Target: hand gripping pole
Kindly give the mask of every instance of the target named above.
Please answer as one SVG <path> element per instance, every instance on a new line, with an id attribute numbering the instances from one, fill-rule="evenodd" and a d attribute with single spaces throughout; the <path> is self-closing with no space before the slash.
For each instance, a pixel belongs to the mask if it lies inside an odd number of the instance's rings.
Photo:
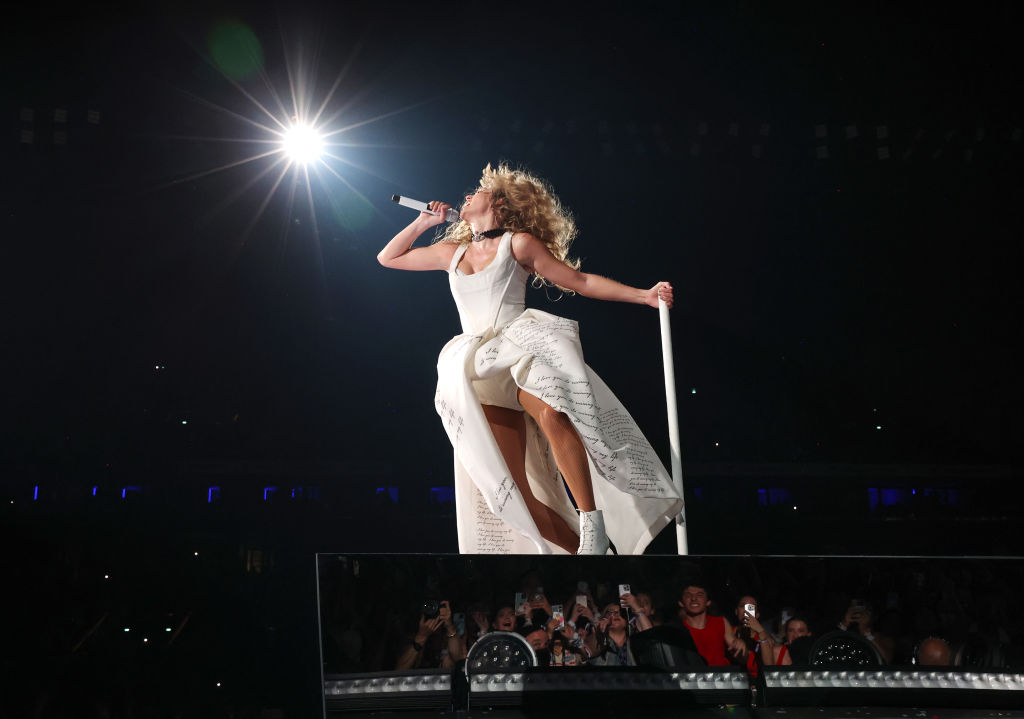
<path id="1" fill-rule="evenodd" d="M 666 397 L 671 457 L 671 470 L 674 487 L 681 498 L 684 494 L 677 403 L 671 335 L 670 314 L 669 309 L 664 300 L 659 299 L 659 310 L 663 359 L 665 378 Z M 676 530 L 678 555 L 688 555 L 688 546 L 685 519 L 685 503 L 676 519 Z"/>

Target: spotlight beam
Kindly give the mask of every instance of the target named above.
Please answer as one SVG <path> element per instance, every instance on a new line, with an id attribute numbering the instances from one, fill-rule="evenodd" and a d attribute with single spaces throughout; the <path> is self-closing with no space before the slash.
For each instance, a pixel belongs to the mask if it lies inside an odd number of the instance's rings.
<path id="1" fill-rule="evenodd" d="M 376 178 L 392 181 L 379 175 L 380 168 L 367 168 L 337 153 L 339 148 L 351 147 L 401 149 L 402 145 L 328 141 L 342 138 L 344 133 L 414 110 L 452 95 L 449 91 L 337 128 L 338 119 L 349 120 L 348 113 L 370 95 L 370 88 L 345 93 L 344 100 L 339 102 L 343 82 L 352 75 L 358 57 L 365 51 L 365 32 L 348 53 L 348 58 L 332 80 L 316 63 L 323 59 L 325 45 L 319 37 L 313 45 L 298 43 L 295 52 L 283 52 L 284 68 L 288 86 L 284 87 L 277 75 L 277 88 L 262 63 L 255 68 L 257 73 L 245 87 L 214 62 L 214 56 L 193 45 L 193 50 L 257 110 L 246 115 L 177 87 L 173 88 L 198 104 L 258 130 L 258 138 L 173 135 L 164 137 L 174 140 L 193 140 L 199 143 L 253 144 L 242 152 L 255 154 L 177 178 L 154 189 L 161 189 L 203 178 L 274 156 L 271 162 L 259 164 L 254 171 L 239 176 L 222 198 L 199 218 L 200 225 L 208 224 L 247 193 L 261 193 L 257 185 L 266 186 L 272 177 L 272 182 L 240 234 L 236 234 L 229 256 L 235 261 L 254 233 L 257 222 L 266 221 L 269 203 L 285 193 L 283 224 L 277 237 L 271 240 L 273 251 L 286 255 L 292 231 L 297 232 L 295 212 L 299 182 L 304 182 L 315 246 L 319 253 L 317 273 L 326 287 L 327 277 L 312 184 L 318 180 L 326 189 L 334 183 L 322 170 L 321 165 L 376 216 L 389 224 L 394 223 L 341 172 L 347 166 Z M 315 79 L 320 75 L 333 82 L 321 101 L 316 101 Z M 289 173 L 291 177 L 286 191 L 282 184 Z M 340 109 L 330 110 L 332 103 L 341 105 Z M 282 25 L 280 34 L 285 45 L 285 33 Z M 269 98 L 258 84 L 263 83 Z"/>
<path id="2" fill-rule="evenodd" d="M 293 125 L 283 136 L 281 144 L 285 153 L 295 162 L 306 165 L 319 159 L 323 151 L 323 140 L 312 126 L 302 124 Z"/>
<path id="3" fill-rule="evenodd" d="M 356 195 L 370 206 L 375 214 L 387 220 L 390 224 L 394 224 L 394 221 L 384 216 L 373 202 L 355 187 L 332 167 L 326 163 L 322 165 L 329 171 Z"/>
<path id="4" fill-rule="evenodd" d="M 228 75 L 206 54 L 190 43 L 194 52 L 200 56 L 203 60 L 214 69 L 237 90 L 260 110 L 282 130 L 286 129 L 285 125 L 235 80 Z M 246 117 L 228 110 L 186 91 L 181 91 L 201 102 L 222 110 L 254 125 L 270 131 L 270 129 Z"/>
<path id="5" fill-rule="evenodd" d="M 342 68 L 325 98 L 312 120 L 315 126 L 319 121 L 321 116 L 333 97 L 342 80 L 347 76 L 356 58 L 362 50 L 365 38 L 365 30 L 363 35 L 355 44 L 348 60 Z"/>
<path id="6" fill-rule="evenodd" d="M 275 149 L 255 156 L 253 156 L 241 159 L 237 161 L 195 173 L 191 175 L 175 179 L 157 186 L 154 190 L 164 189 L 181 183 L 186 182 L 217 173 L 279 153 L 281 149 Z"/>
<path id="7" fill-rule="evenodd" d="M 267 193 L 256 212 L 243 231 L 236 252 L 237 259 L 237 253 L 245 243 L 251 232 L 260 218 L 264 213 L 268 204 L 275 194 L 282 181 L 290 168 L 290 163 L 285 163 L 273 185 Z M 276 164 L 271 166 L 273 168 Z"/>
<path id="8" fill-rule="evenodd" d="M 320 238 L 319 229 L 314 204 L 309 174 L 309 170 L 308 166 L 303 166 L 303 172 L 307 191 L 307 195 L 313 229 L 313 238 L 316 248 L 317 267 L 319 271 L 325 298 L 326 297 L 327 281 Z"/>
<path id="9" fill-rule="evenodd" d="M 397 182 L 394 177 L 385 176 L 363 165 L 353 161 L 325 151 L 324 155 L 344 164 L 359 170 L 375 178 L 391 183 Z M 323 164 L 337 176 L 337 174 L 326 162 Z M 333 142 L 331 146 L 336 146 Z"/>
<path id="10" fill-rule="evenodd" d="M 291 226 L 291 220 L 294 207 L 295 192 L 298 182 L 298 173 L 294 172 L 291 175 L 291 183 L 288 191 L 287 206 L 287 211 L 284 217 L 284 229 L 281 246 L 281 257 L 283 260 L 288 241 L 288 233 Z M 291 163 L 289 163 L 289 168 L 291 167 Z"/>
<path id="11" fill-rule="evenodd" d="M 235 112 L 186 90 L 179 88 L 175 89 L 199 103 L 247 123 L 267 132 L 272 133 L 276 132 L 273 128 L 256 121 L 242 114 Z M 282 131 L 287 129 L 287 126 L 267 111 L 265 107 L 246 92 L 234 81 L 229 78 L 221 72 L 222 75 L 245 95 L 250 101 L 271 118 L 274 122 Z"/>
<path id="12" fill-rule="evenodd" d="M 361 121 L 352 124 L 324 134 L 325 138 L 340 134 L 399 114 L 404 113 L 416 108 L 427 104 L 433 102 L 442 96 L 433 98 L 410 104 L 401 108 Z M 335 119 L 340 111 L 328 121 L 328 124 Z"/>
<path id="13" fill-rule="evenodd" d="M 245 192 L 267 175 L 276 167 L 285 162 L 284 158 L 280 158 L 270 164 L 258 174 L 236 189 L 232 192 L 223 200 L 204 214 L 200 219 L 198 224 L 206 224 L 216 214 L 224 209 L 235 201 Z M 284 171 L 288 169 L 286 164 Z"/>
<path id="14" fill-rule="evenodd" d="M 293 68 L 292 61 L 287 52 L 284 56 L 286 72 L 292 104 L 292 111 L 291 115 L 297 119 L 301 118 L 303 115 L 300 111 L 301 99 L 299 96 L 303 94 L 302 89 L 301 79 L 297 77 L 297 73 Z M 298 58 L 301 64 L 301 56 Z M 297 90 L 296 85 L 298 85 L 298 92 Z"/>
<path id="15" fill-rule="evenodd" d="M 279 140 L 267 139 L 239 138 L 225 137 L 215 137 L 184 135 L 159 135 L 159 138 L 173 140 L 190 140 L 200 142 L 217 142 L 230 143 L 253 144 L 279 144 Z"/>

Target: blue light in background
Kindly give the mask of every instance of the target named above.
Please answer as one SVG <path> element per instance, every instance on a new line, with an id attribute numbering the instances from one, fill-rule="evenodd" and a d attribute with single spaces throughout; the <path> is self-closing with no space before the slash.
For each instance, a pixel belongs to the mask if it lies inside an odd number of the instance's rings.
<path id="1" fill-rule="evenodd" d="M 33 500 L 36 501 L 38 500 L 38 493 L 39 487 L 35 485 L 33 495 Z"/>
<path id="2" fill-rule="evenodd" d="M 208 488 L 208 503 L 213 503 L 211 502 L 220 498 L 221 488 L 218 486 L 212 486 Z"/>
<path id="3" fill-rule="evenodd" d="M 791 504 L 791 490 L 780 488 L 764 488 L 758 490 L 758 506 L 766 507 L 778 504 Z"/>
<path id="4" fill-rule="evenodd" d="M 265 502 L 278 491 L 279 487 L 275 486 L 264 487 L 263 498 Z"/>
<path id="5" fill-rule="evenodd" d="M 393 502 L 397 503 L 399 496 L 399 488 L 395 486 L 389 487 L 377 487 L 376 493 L 378 496 L 386 494 L 391 500 Z"/>
<path id="6" fill-rule="evenodd" d="M 440 504 L 445 504 L 454 503 L 455 499 L 454 491 L 454 487 L 447 486 L 449 487 L 434 487 L 430 488 L 430 493 L 431 499 L 436 501 Z"/>
<path id="7" fill-rule="evenodd" d="M 92 495 L 93 497 L 97 496 L 98 488 L 98 486 L 93 486 L 92 489 Z"/>

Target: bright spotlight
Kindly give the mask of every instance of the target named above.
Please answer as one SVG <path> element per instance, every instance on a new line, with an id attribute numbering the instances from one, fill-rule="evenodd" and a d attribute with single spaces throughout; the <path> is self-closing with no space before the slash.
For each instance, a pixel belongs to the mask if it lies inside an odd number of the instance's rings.
<path id="1" fill-rule="evenodd" d="M 322 152 L 324 144 L 322 139 L 313 127 L 305 125 L 294 125 L 285 132 L 283 139 L 284 153 L 295 162 L 302 164 L 308 164 L 316 161 Z"/>

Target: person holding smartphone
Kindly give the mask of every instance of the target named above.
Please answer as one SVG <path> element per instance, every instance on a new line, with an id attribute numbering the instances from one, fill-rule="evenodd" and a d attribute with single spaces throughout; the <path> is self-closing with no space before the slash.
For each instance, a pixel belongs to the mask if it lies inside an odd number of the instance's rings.
<path id="1" fill-rule="evenodd" d="M 839 624 L 840 629 L 858 634 L 874 645 L 882 658 L 887 664 L 891 663 L 895 649 L 895 643 L 893 639 L 883 634 L 874 628 L 874 613 L 870 604 L 861 598 L 854 598 L 850 602 L 843 619 Z"/>
<path id="2" fill-rule="evenodd" d="M 746 647 L 746 668 L 752 677 L 758 677 L 759 666 L 770 666 L 775 664 L 775 642 L 771 635 L 760 623 L 760 609 L 756 598 L 750 595 L 743 595 L 739 600 L 735 609 L 737 620 L 736 634 Z"/>
<path id="3" fill-rule="evenodd" d="M 655 617 L 651 596 L 645 593 L 634 594 L 629 591 L 620 594 L 620 604 L 631 612 L 633 616 L 633 625 L 636 631 L 646 631 L 660 624 Z"/>
<path id="4" fill-rule="evenodd" d="M 617 601 L 607 605 L 597 623 L 597 628 L 603 640 L 600 644 L 601 652 L 590 660 L 591 664 L 599 666 L 635 666 L 636 662 L 629 645 L 629 627 L 626 616 L 626 611 Z"/>
<path id="5" fill-rule="evenodd" d="M 457 661 L 465 658 L 465 647 L 462 636 L 458 633 L 448 600 L 442 600 L 436 604 L 436 614 L 424 603 L 425 612 L 421 614 L 417 630 L 411 642 L 400 652 L 395 669 L 399 671 L 416 668 L 452 668 Z"/>
<path id="6" fill-rule="evenodd" d="M 586 661 L 598 652 L 596 637 L 595 618 L 591 607 L 592 603 L 588 594 L 579 594 L 575 596 L 566 626 L 565 632 L 574 648 L 578 650 Z"/>
<path id="7" fill-rule="evenodd" d="M 427 247 L 411 248 L 418 236 L 445 221 L 450 205 L 435 201 L 378 253 L 379 264 L 392 269 L 445 271 L 459 312 L 463 331 L 444 346 L 438 359 L 435 405 L 454 449 L 457 526 L 460 552 L 606 554 L 612 541 L 620 554 L 640 554 L 657 533 L 680 513 L 682 502 L 668 472 L 625 408 L 584 360 L 576 322 L 525 306 L 526 284 L 532 274 L 534 285 L 593 298 L 658 307 L 661 300 L 672 306 L 674 289 L 665 281 L 644 290 L 579 270 L 579 262 L 568 255 L 577 227 L 546 181 L 505 164 L 485 167 L 477 189 L 465 197 L 459 221 L 450 223 L 440 240 Z M 484 503 L 502 525 L 498 531 L 477 513 Z"/>

